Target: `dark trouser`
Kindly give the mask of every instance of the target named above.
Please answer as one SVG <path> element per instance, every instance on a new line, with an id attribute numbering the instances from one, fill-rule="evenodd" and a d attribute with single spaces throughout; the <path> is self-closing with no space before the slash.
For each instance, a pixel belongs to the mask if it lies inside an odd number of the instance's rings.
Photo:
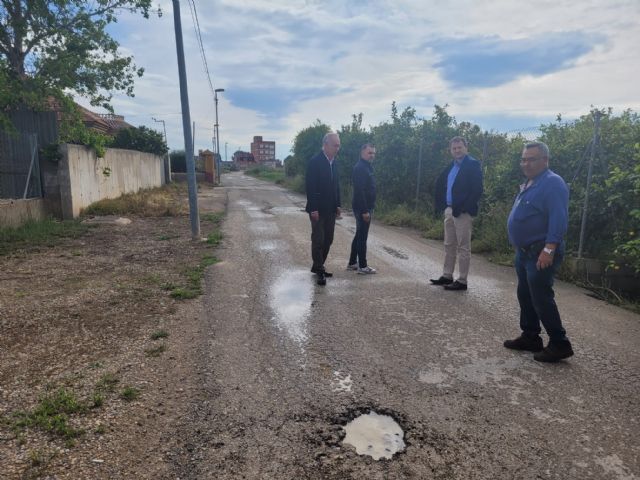
<path id="1" fill-rule="evenodd" d="M 373 211 L 372 213 L 371 211 L 370 222 L 365 222 L 362 217 L 363 212 L 355 211 L 354 209 L 353 213 L 356 221 L 356 230 L 355 235 L 352 241 L 349 265 L 354 265 L 357 261 L 360 268 L 364 268 L 367 267 L 367 261 L 366 257 L 367 251 L 367 244 L 368 234 Z"/>
<path id="2" fill-rule="evenodd" d="M 332 213 L 330 214 L 320 214 L 318 222 L 311 220 L 312 231 L 311 236 L 311 243 L 312 241 L 311 251 L 314 269 L 320 269 L 324 268 L 324 263 L 328 255 L 334 236 L 336 213 Z"/>
<path id="3" fill-rule="evenodd" d="M 524 334 L 531 336 L 538 335 L 541 331 L 541 322 L 552 341 L 567 340 L 566 332 L 562 325 L 557 306 L 554 297 L 553 285 L 555 273 L 563 258 L 563 248 L 558 248 L 555 253 L 552 265 L 542 270 L 537 270 L 536 264 L 542 247 L 525 250 L 517 248 L 515 263 L 518 280 L 517 295 L 520 306 L 520 326 Z"/>

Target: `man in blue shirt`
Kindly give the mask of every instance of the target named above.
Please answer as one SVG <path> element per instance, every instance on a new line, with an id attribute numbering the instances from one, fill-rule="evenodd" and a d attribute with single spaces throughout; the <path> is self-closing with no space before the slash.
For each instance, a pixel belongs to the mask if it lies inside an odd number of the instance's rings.
<path id="1" fill-rule="evenodd" d="M 504 341 L 505 348 L 536 352 L 533 359 L 544 362 L 557 362 L 573 355 L 572 346 L 563 327 L 555 301 L 553 288 L 554 274 L 562 261 L 564 253 L 563 238 L 567 230 L 569 190 L 563 179 L 548 168 L 549 150 L 545 143 L 535 142 L 526 144 L 521 157 L 521 168 L 527 180 L 521 187 L 508 218 L 508 231 L 510 243 L 516 248 L 515 264 L 518 280 L 517 295 L 520 307 L 520 326 L 522 333 L 517 339 Z M 544 348 L 540 335 L 542 323 L 549 337 L 548 346 Z"/>
<path id="2" fill-rule="evenodd" d="M 361 146 L 360 159 L 353 168 L 352 175 L 353 196 L 352 201 L 352 209 L 356 222 L 356 231 L 352 242 L 349 261 L 347 270 L 355 270 L 360 274 L 375 274 L 377 270 L 367 265 L 367 242 L 369 229 L 376 201 L 376 187 L 372 163 L 375 157 L 375 147 L 368 143 Z"/>
<path id="3" fill-rule="evenodd" d="M 436 213 L 444 212 L 444 236 L 445 256 L 443 274 L 437 279 L 430 280 L 433 285 L 443 285 L 446 290 L 467 290 L 467 278 L 469 270 L 471 254 L 470 250 L 472 225 L 473 218 L 478 212 L 478 203 L 483 191 L 483 184 L 482 171 L 479 162 L 467 153 L 467 141 L 462 137 L 456 136 L 450 140 L 450 150 L 453 160 L 443 171 L 436 181 L 435 190 L 435 207 Z M 454 281 L 453 277 L 456 261 L 458 256 L 458 278 Z"/>

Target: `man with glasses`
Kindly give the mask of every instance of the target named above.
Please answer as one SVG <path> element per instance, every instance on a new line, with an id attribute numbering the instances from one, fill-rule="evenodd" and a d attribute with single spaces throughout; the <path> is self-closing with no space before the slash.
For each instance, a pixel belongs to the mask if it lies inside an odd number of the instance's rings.
<path id="1" fill-rule="evenodd" d="M 483 180 L 481 167 L 479 162 L 468 154 L 467 143 L 463 137 L 457 136 L 451 139 L 449 146 L 453 160 L 442 172 L 436 181 L 435 190 L 435 205 L 436 213 L 444 212 L 444 235 L 445 257 L 442 275 L 437 279 L 431 279 L 431 284 L 444 286 L 444 289 L 458 291 L 467 290 L 467 278 L 469 270 L 471 255 L 471 237 L 473 217 L 478 214 L 478 203 L 483 191 Z M 454 281 L 453 277 L 456 261 L 458 256 L 458 278 Z"/>
<path id="2" fill-rule="evenodd" d="M 504 341 L 505 348 L 534 352 L 534 359 L 543 362 L 557 362 L 573 355 L 572 346 L 563 327 L 554 297 L 553 283 L 555 273 L 563 259 L 564 249 L 563 238 L 567 230 L 569 191 L 563 179 L 549 169 L 549 148 L 543 141 L 525 144 L 520 164 L 526 180 L 516 198 L 508 219 L 508 231 L 510 243 L 516 248 L 515 266 L 518 280 L 517 295 L 520 307 L 520 326 L 522 333 L 517 339 Z M 544 348 L 540 335 L 542 323 L 549 337 L 549 344 Z"/>
<path id="3" fill-rule="evenodd" d="M 334 237 L 335 221 L 341 214 L 341 203 L 338 171 L 335 159 L 341 145 L 339 135 L 335 133 L 328 133 L 323 137 L 322 151 L 310 159 L 306 171 L 306 191 L 307 199 L 306 210 L 309 215 L 312 230 L 311 239 L 312 245 L 311 249 L 313 265 L 310 272 L 317 274 L 317 284 L 322 286 L 326 285 L 326 277 L 332 277 L 333 274 L 325 270 L 324 264 Z"/>

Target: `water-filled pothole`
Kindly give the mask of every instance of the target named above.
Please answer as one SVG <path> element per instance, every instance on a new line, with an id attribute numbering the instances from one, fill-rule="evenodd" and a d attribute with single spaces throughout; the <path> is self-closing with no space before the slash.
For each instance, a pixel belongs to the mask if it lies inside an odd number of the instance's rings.
<path id="1" fill-rule="evenodd" d="M 357 453 L 361 455 L 370 455 L 375 461 L 384 458 L 391 458 L 396 453 L 405 450 L 404 432 L 397 422 L 391 417 L 387 415 L 381 415 L 371 410 L 368 414 L 360 415 L 343 427 L 346 433 L 343 443 L 351 445 L 355 448 Z"/>

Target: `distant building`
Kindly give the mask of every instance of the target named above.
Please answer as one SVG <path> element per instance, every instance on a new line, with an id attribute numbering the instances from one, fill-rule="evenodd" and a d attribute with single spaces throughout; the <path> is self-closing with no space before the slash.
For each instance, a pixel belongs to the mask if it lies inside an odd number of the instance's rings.
<path id="1" fill-rule="evenodd" d="M 232 159 L 233 164 L 240 169 L 244 169 L 249 168 L 256 165 L 255 159 L 252 153 L 238 150 L 233 154 Z"/>
<path id="2" fill-rule="evenodd" d="M 275 166 L 275 141 L 263 141 L 262 136 L 254 136 L 251 145 L 251 153 L 257 163 L 270 166 Z"/>

